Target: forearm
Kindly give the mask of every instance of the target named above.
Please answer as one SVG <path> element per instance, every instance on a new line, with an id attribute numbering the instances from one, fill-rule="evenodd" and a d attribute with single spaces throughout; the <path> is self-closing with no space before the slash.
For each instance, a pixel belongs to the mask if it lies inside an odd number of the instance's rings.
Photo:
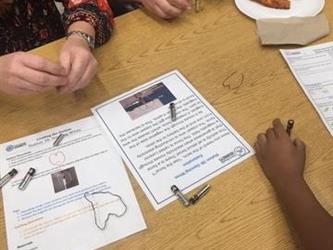
<path id="1" fill-rule="evenodd" d="M 112 32 L 113 20 L 112 22 L 113 15 L 111 10 L 107 4 L 106 0 L 104 1 L 100 1 L 102 5 L 98 5 L 96 1 L 91 0 L 86 2 L 82 4 L 78 1 L 78 2 L 74 4 L 74 1 L 64 0 L 65 11 L 63 17 L 64 21 L 65 29 L 69 31 L 74 30 L 79 30 L 94 36 L 95 38 L 95 46 L 97 47 L 103 44 L 110 38 Z"/>
<path id="2" fill-rule="evenodd" d="M 81 31 L 86 33 L 95 38 L 95 31 L 94 27 L 90 24 L 86 22 L 82 21 L 78 21 L 73 23 L 68 27 L 68 32 L 75 31 Z"/>
<path id="3" fill-rule="evenodd" d="M 280 200 L 299 237 L 302 242 L 304 247 L 309 250 L 316 249 L 326 250 L 333 249 L 333 218 L 320 204 L 317 200 L 307 184 L 302 178 L 301 180 L 295 181 L 289 185 L 275 185 L 275 189 Z"/>

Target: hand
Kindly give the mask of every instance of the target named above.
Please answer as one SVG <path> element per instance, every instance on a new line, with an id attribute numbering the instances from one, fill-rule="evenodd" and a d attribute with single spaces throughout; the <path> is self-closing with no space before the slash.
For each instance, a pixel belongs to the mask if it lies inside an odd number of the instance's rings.
<path id="1" fill-rule="evenodd" d="M 88 45 L 85 40 L 75 35 L 71 35 L 66 41 L 60 53 L 60 58 L 59 56 L 60 64 L 66 69 L 68 80 L 67 85 L 59 88 L 58 89 L 60 93 L 66 93 L 73 92 L 79 89 L 81 89 L 87 86 L 95 75 L 97 71 L 97 67 L 98 63 L 92 54 Z"/>
<path id="2" fill-rule="evenodd" d="M 41 57 L 23 52 L 17 52 L 9 54 L 0 57 L 0 90 L 8 94 L 15 95 L 29 95 L 45 91 L 66 84 L 66 72 L 64 68 L 59 65 Z"/>
<path id="3" fill-rule="evenodd" d="M 191 9 L 191 4 L 190 6 L 189 0 L 140 0 L 141 4 L 149 11 L 158 16 L 165 19 L 170 19 L 175 18 L 179 16 L 185 12 L 186 10 Z"/>
<path id="4" fill-rule="evenodd" d="M 257 141 L 255 144 L 256 156 L 264 172 L 275 188 L 276 187 L 282 187 L 290 183 L 303 179 L 303 175 L 305 162 L 305 144 L 297 138 L 293 142 L 285 130 L 280 120 L 277 119 L 273 121 L 273 128 L 268 129 L 265 134 L 262 133 L 257 136 Z"/>

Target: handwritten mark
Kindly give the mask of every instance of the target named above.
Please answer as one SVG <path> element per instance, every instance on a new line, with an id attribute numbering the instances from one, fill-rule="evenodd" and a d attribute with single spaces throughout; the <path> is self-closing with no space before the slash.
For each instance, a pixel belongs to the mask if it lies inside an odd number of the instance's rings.
<path id="1" fill-rule="evenodd" d="M 49 156 L 49 162 L 53 165 L 59 166 L 63 164 L 64 163 L 66 159 L 65 155 L 62 151 L 58 151 L 54 153 L 51 153 Z"/>
<path id="2" fill-rule="evenodd" d="M 224 79 L 221 85 L 222 87 L 227 89 L 237 94 L 238 90 L 241 88 L 244 83 L 244 81 L 245 77 L 243 73 L 239 73 L 236 71 L 234 71 Z M 219 99 L 220 101 L 221 96 L 218 97 L 212 101 L 212 104 L 218 104 Z"/>
<path id="3" fill-rule="evenodd" d="M 230 74 L 230 75 L 226 77 L 222 84 L 223 86 L 224 87 L 229 89 L 230 90 L 235 90 L 237 91 L 243 85 L 245 76 L 244 75 L 243 73 L 239 73 L 236 71 L 235 71 Z"/>

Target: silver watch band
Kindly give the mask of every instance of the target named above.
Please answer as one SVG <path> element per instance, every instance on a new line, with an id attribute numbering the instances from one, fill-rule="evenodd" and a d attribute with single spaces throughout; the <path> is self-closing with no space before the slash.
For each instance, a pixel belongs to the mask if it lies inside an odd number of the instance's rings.
<path id="1" fill-rule="evenodd" d="M 86 33 L 81 31 L 69 31 L 71 32 L 67 33 L 67 38 L 72 35 L 76 35 L 84 39 L 87 43 L 91 50 L 93 50 L 95 47 L 95 39 L 93 37 Z"/>

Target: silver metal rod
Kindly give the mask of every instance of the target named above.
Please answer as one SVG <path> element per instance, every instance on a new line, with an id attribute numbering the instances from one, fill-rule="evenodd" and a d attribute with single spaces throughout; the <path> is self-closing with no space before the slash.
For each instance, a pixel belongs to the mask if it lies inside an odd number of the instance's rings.
<path id="1" fill-rule="evenodd" d="M 19 189 L 23 191 L 23 189 L 24 191 L 31 180 L 36 171 L 34 168 L 30 168 L 26 175 L 25 176 L 22 180 L 18 187 Z"/>
<path id="2" fill-rule="evenodd" d="M 286 132 L 288 133 L 289 137 L 294 126 L 294 120 L 290 119 L 291 120 L 288 120 Z"/>
<path id="3" fill-rule="evenodd" d="M 7 183 L 18 173 L 16 169 L 12 169 L 9 173 L 7 173 L 4 177 L 0 179 L 0 188 L 1 188 Z"/>
<path id="4" fill-rule="evenodd" d="M 64 134 L 60 134 L 56 139 L 53 144 L 53 146 L 59 146 L 62 140 L 64 139 L 65 135 Z"/>
<path id="5" fill-rule="evenodd" d="M 171 118 L 172 121 L 176 121 L 177 118 L 176 113 L 176 108 L 174 103 L 170 103 L 169 108 L 170 108 Z"/>
<path id="6" fill-rule="evenodd" d="M 189 201 L 190 201 L 191 204 L 195 204 L 196 203 L 203 197 L 207 194 L 210 189 L 210 185 L 206 185 L 201 189 L 200 189 L 198 193 L 192 196 Z"/>

